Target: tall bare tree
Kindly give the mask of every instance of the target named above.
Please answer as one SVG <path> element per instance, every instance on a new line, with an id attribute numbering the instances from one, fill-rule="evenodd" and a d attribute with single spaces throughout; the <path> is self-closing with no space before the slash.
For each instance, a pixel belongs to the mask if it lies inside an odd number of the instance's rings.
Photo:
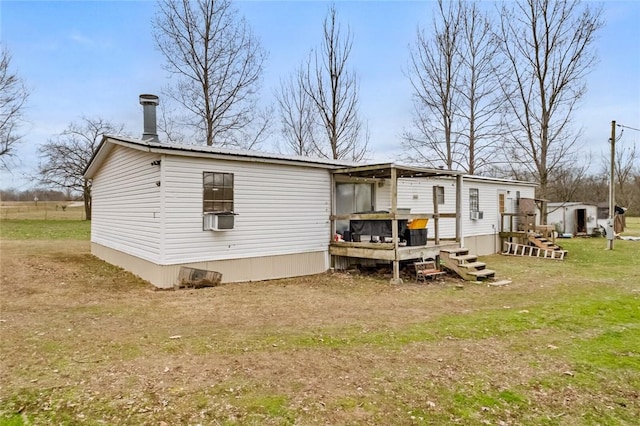
<path id="1" fill-rule="evenodd" d="M 502 8 L 499 35 L 502 50 L 510 70 L 501 80 L 510 119 L 505 123 L 508 129 L 505 152 L 513 170 L 527 171 L 539 184 L 537 196 L 547 199 L 552 172 L 557 169 L 567 167 L 575 161 L 576 145 L 581 133 L 572 127 L 571 118 L 578 103 L 586 91 L 585 77 L 595 64 L 597 59 L 593 46 L 598 30 L 602 27 L 601 9 L 587 5 L 583 6 L 579 0 L 517 0 L 506 5 Z"/>
<path id="2" fill-rule="evenodd" d="M 367 133 L 359 116 L 358 109 L 359 90 L 357 76 L 348 67 L 352 46 L 353 36 L 349 29 L 343 33 L 337 18 L 336 7 L 332 4 L 323 22 L 323 39 L 320 49 L 312 51 L 306 64 L 303 89 L 313 104 L 327 138 L 327 144 L 318 141 L 315 145 L 317 154 L 328 158 L 337 159 L 361 160 L 366 156 L 368 145 Z"/>
<path id="3" fill-rule="evenodd" d="M 284 139 L 284 151 L 293 153 L 302 156 L 310 156 L 316 153 L 316 140 L 315 135 L 316 131 L 315 108 L 311 99 L 304 90 L 304 86 L 306 79 L 305 68 L 299 68 L 296 72 L 281 80 L 279 90 L 276 94 L 281 127 L 281 133 Z"/>
<path id="4" fill-rule="evenodd" d="M 208 145 L 247 147 L 245 131 L 260 118 L 256 113 L 257 92 L 259 88 L 266 54 L 244 18 L 240 15 L 230 0 L 159 0 L 159 9 L 154 22 L 154 34 L 156 43 L 166 60 L 165 69 L 175 77 L 175 84 L 166 89 L 166 95 L 179 103 L 187 112 L 185 124 L 195 129 L 197 134 L 203 136 Z M 257 124 L 258 130 L 265 127 Z"/>
<path id="5" fill-rule="evenodd" d="M 458 158 L 456 135 L 453 128 L 459 106 L 455 99 L 455 88 L 458 84 L 460 62 L 459 53 L 462 19 L 459 4 L 449 3 L 445 6 L 444 1 L 438 0 L 438 15 L 433 18 L 433 37 L 418 27 L 415 46 L 411 48 L 408 75 L 414 90 L 413 96 L 414 108 L 413 130 L 404 132 L 403 144 L 413 162 L 423 163 L 431 167 L 440 166 L 451 169 L 460 162 Z"/>
<path id="6" fill-rule="evenodd" d="M 104 134 L 122 134 L 123 125 L 115 125 L 101 118 L 92 118 L 82 117 L 78 123 L 73 122 L 63 131 L 51 139 L 40 147 L 39 179 L 42 184 L 52 186 L 82 194 L 84 202 L 86 220 L 91 220 L 91 182 L 83 178 L 83 173 L 89 162 L 95 153 Z"/>
<path id="7" fill-rule="evenodd" d="M 498 83 L 504 74 L 504 65 L 498 55 L 498 43 L 492 32 L 493 23 L 486 14 L 480 11 L 477 2 L 465 2 L 461 1 L 457 4 L 461 11 L 461 29 L 462 35 L 459 48 L 460 64 L 458 84 L 455 88 L 456 96 L 459 100 L 457 131 L 461 134 L 457 142 L 461 145 L 461 168 L 471 175 L 485 170 L 495 159 L 498 138 L 502 131 L 501 115 L 503 102 Z"/>
<path id="8" fill-rule="evenodd" d="M 413 127 L 403 133 L 403 143 L 408 161 L 426 164 L 432 167 L 443 166 L 449 169 L 462 169 L 471 174 L 478 172 L 491 162 L 500 123 L 499 116 L 501 102 L 497 99 L 500 65 L 496 55 L 497 43 L 490 30 L 491 24 L 487 15 L 481 12 L 475 2 L 446 2 L 439 0 L 437 14 L 432 21 L 433 33 L 429 34 L 423 29 L 418 29 L 415 43 L 410 50 L 411 57 L 408 74 L 414 90 L 414 110 Z"/>
<path id="9" fill-rule="evenodd" d="M 16 145 L 20 140 L 22 136 L 19 132 L 20 125 L 22 124 L 23 112 L 29 93 L 21 79 L 14 73 L 10 70 L 11 62 L 11 57 L 8 49 L 2 47 L 0 54 L 0 167 L 8 169 L 9 165 L 7 162 L 8 158 L 12 156 Z"/>

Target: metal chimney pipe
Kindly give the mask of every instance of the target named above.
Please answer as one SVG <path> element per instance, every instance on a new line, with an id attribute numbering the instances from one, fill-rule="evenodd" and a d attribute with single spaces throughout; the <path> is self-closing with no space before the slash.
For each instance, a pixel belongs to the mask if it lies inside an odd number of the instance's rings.
<path id="1" fill-rule="evenodd" d="M 144 127 L 142 138 L 144 140 L 148 140 L 158 142 L 159 140 L 157 132 L 156 115 L 156 108 L 159 103 L 159 97 L 151 94 L 141 94 L 139 97 L 140 104 L 143 105 Z"/>

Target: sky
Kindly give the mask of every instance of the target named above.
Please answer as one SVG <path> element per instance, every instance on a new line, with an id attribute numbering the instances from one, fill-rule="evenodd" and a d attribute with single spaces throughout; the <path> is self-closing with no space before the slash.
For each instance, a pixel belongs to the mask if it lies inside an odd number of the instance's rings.
<path id="1" fill-rule="evenodd" d="M 22 78 L 31 94 L 25 112 L 24 137 L 10 171 L 0 171 L 0 188 L 22 190 L 38 186 L 35 177 L 39 158 L 38 147 L 82 117 L 102 118 L 117 124 L 122 123 L 129 134 L 140 137 L 142 130 L 142 108 L 137 100 L 140 93 L 158 94 L 162 103 L 162 89 L 168 82 L 166 72 L 162 69 L 163 57 L 155 48 L 151 24 L 157 6 L 154 0 L 85 1 L 61 1 L 1 0 L 0 5 L 0 40 L 12 55 L 11 68 Z M 397 161 L 401 152 L 401 133 L 410 126 L 412 115 L 412 90 L 406 75 L 410 45 L 415 42 L 416 29 L 430 27 L 435 2 L 422 0 L 406 1 L 335 1 L 340 23 L 350 28 L 354 38 L 350 65 L 357 74 L 360 85 L 359 109 L 361 117 L 369 124 L 372 161 Z M 576 124 L 583 129 L 581 151 L 599 156 L 608 152 L 612 120 L 625 126 L 622 143 L 640 145 L 640 121 L 640 1 L 603 1 L 605 26 L 600 32 L 595 46 L 600 59 L 598 65 L 587 77 L 588 91 L 574 117 Z M 261 95 L 263 104 L 275 103 L 274 95 L 280 80 L 290 74 L 322 40 L 322 23 L 330 2 L 304 1 L 239 0 L 236 4 L 267 52 Z M 275 151 L 269 145 L 262 150 Z"/>

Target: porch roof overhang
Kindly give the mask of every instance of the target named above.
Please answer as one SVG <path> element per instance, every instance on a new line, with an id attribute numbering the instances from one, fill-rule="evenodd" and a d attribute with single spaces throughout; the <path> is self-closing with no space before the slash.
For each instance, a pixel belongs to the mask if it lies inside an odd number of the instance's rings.
<path id="1" fill-rule="evenodd" d="M 340 168 L 330 171 L 335 175 L 346 176 L 354 178 L 373 179 L 390 179 L 392 175 L 392 170 L 395 170 L 395 174 L 397 178 L 411 178 L 434 177 L 456 177 L 466 175 L 461 171 L 438 169 L 433 169 L 402 165 L 394 163 L 382 163 L 378 164 Z"/>

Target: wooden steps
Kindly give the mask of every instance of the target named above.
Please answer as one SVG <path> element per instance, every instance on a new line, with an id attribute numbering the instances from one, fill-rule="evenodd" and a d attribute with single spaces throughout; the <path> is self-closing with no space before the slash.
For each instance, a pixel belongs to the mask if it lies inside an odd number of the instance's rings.
<path id="1" fill-rule="evenodd" d="M 474 262 L 477 260 L 477 256 L 476 255 L 462 254 L 460 255 L 455 255 L 454 257 L 458 260 L 462 262 Z"/>
<path id="2" fill-rule="evenodd" d="M 548 239 L 544 237 L 540 234 L 532 232 L 527 233 L 527 239 L 530 245 L 546 250 L 562 250 L 562 248 L 553 241 L 549 241 Z"/>
<path id="3" fill-rule="evenodd" d="M 469 250 L 465 248 L 458 248 L 456 249 L 445 249 L 440 251 L 440 257 L 444 267 L 454 272 L 467 281 L 479 281 L 491 279 L 495 277 L 495 270 L 487 269 L 485 263 L 477 261 L 477 256 L 475 255 L 469 254 Z"/>
<path id="4" fill-rule="evenodd" d="M 484 279 L 487 278 L 491 278 L 495 276 L 495 270 L 483 269 L 481 270 L 477 270 L 469 271 L 468 274 L 473 276 L 478 280 Z"/>
<path id="5" fill-rule="evenodd" d="M 467 268 L 471 268 L 475 269 L 477 268 L 481 269 L 484 267 L 486 267 L 486 264 L 482 262 L 472 262 L 470 263 L 465 263 L 459 264 L 460 267 Z"/>

